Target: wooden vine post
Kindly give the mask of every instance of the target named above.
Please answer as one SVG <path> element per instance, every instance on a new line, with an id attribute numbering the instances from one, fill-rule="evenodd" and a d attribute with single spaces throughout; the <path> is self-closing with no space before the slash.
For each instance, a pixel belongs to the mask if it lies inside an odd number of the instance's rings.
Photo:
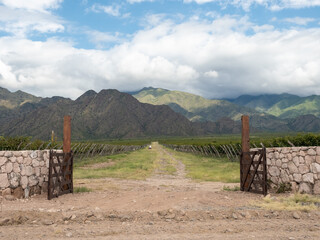
<path id="1" fill-rule="evenodd" d="M 250 160 L 251 160 L 249 152 L 250 152 L 250 144 L 249 125 L 249 116 L 245 115 L 244 114 L 241 118 L 242 126 L 242 140 L 241 138 L 242 152 L 240 162 L 240 168 L 241 190 L 243 191 L 245 186 L 243 185 L 243 181 L 245 181 L 245 177 L 247 177 L 242 173 L 247 172 L 247 168 L 250 167 Z"/>

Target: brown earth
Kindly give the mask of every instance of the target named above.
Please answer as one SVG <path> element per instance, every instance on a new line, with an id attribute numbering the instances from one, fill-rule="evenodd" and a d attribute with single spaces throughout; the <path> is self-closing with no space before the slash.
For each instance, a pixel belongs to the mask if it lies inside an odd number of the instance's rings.
<path id="1" fill-rule="evenodd" d="M 2 198 L 0 217 L 0 239 L 145 239 L 246 239 L 320 239 L 320 211 L 303 212 L 277 211 L 267 210 L 256 207 L 251 203 L 261 201 L 262 196 L 250 193 L 223 191 L 224 186 L 232 187 L 237 184 L 229 184 L 213 182 L 196 182 L 186 178 L 183 164 L 172 156 L 170 156 L 177 169 L 176 175 L 164 175 L 158 168 L 152 177 L 144 181 L 113 179 L 109 178 L 101 179 L 83 179 L 74 181 L 76 186 L 85 186 L 94 190 L 89 193 L 70 194 L 48 201 L 45 195 L 35 196 L 29 199 L 9 201 Z M 164 149 L 162 153 L 169 154 Z"/>

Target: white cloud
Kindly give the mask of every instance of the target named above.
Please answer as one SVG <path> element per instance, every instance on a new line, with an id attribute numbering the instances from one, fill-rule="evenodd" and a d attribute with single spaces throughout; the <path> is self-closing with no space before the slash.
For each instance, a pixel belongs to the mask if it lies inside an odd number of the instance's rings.
<path id="1" fill-rule="evenodd" d="M 92 11 L 97 12 L 103 12 L 110 15 L 117 17 L 121 15 L 120 12 L 120 5 L 106 5 L 94 4 L 91 8 Z"/>
<path id="2" fill-rule="evenodd" d="M 166 21 L 165 16 L 166 18 L 166 14 L 147 14 L 145 18 L 143 20 L 141 25 L 146 26 L 155 26 L 161 23 L 161 22 Z"/>
<path id="3" fill-rule="evenodd" d="M 21 89 L 42 96 L 60 95 L 75 98 L 88 89 L 99 90 L 105 88 L 115 88 L 121 90 L 135 90 L 147 86 L 161 87 L 176 90 L 188 91 L 210 97 L 230 97 L 244 94 L 277 93 L 287 92 L 301 95 L 320 94 L 320 43 L 320 28 L 278 30 L 268 26 L 256 26 L 246 18 L 237 18 L 229 16 L 225 16 L 211 21 L 189 21 L 178 24 L 170 21 L 164 21 L 156 25 L 137 32 L 130 39 L 108 50 L 87 50 L 74 48 L 71 44 L 52 39 L 42 42 L 33 41 L 11 37 L 0 37 L 0 86 L 15 90 Z M 246 35 L 246 31 L 256 29 L 251 35 Z M 102 35 L 102 39 L 108 41 L 109 36 Z"/>
<path id="4" fill-rule="evenodd" d="M 55 9 L 59 7 L 59 5 L 64 1 L 62 0 L 0 0 L 0 4 L 1 3 L 7 7 L 15 9 L 23 9 L 33 11 L 38 11 L 43 12 L 47 10 L 48 9 Z"/>
<path id="5" fill-rule="evenodd" d="M 105 44 L 113 43 L 122 41 L 120 35 L 122 34 L 118 33 L 112 34 L 112 33 L 96 31 L 97 30 L 90 30 L 86 32 L 88 36 L 90 42 L 94 43 L 98 49 L 104 48 Z"/>
<path id="6" fill-rule="evenodd" d="M 36 1 L 34 0 L 30 1 L 20 1 L 16 0 L 10 1 L 4 0 L 0 0 L 0 30 L 11 34 L 17 36 L 21 37 L 25 37 L 29 34 L 33 34 L 34 32 L 43 33 L 49 33 L 60 32 L 64 31 L 64 21 L 58 17 L 53 15 L 52 14 L 48 9 L 56 8 L 61 1 L 57 0 Z"/>
<path id="7" fill-rule="evenodd" d="M 10 9 L 4 6 L 0 6 L 0 30 L 7 32 L 20 37 L 23 37 L 29 33 L 36 31 L 41 33 L 52 32 L 59 32 L 64 31 L 63 21 L 56 17 L 49 14 L 45 12 L 31 12 L 21 9 Z"/>
<path id="8" fill-rule="evenodd" d="M 202 4 L 206 3 L 220 1 L 218 0 L 184 0 L 185 3 L 188 3 L 195 2 L 199 4 Z"/>
<path id="9" fill-rule="evenodd" d="M 137 3 L 148 2 L 152 2 L 155 0 L 127 0 L 128 3 L 132 4 Z"/>
<path id="10" fill-rule="evenodd" d="M 268 3 L 271 9 L 274 10 L 279 10 L 287 8 L 291 8 L 295 9 L 313 7 L 320 6 L 320 0 L 280 0 L 272 2 L 271 0 L 270 0 L 272 4 Z"/>
<path id="11" fill-rule="evenodd" d="M 206 72 L 204 74 L 205 77 L 213 78 L 217 78 L 219 75 L 217 71 L 211 71 L 213 70 Z"/>
<path id="12" fill-rule="evenodd" d="M 287 18 L 283 20 L 290 23 L 293 23 L 299 25 L 306 25 L 310 23 L 315 21 L 317 19 L 311 18 L 304 18 L 300 17 L 297 17 L 293 18 Z"/>
<path id="13" fill-rule="evenodd" d="M 320 0 L 232 0 L 228 1 L 222 0 L 184 0 L 184 3 L 188 3 L 195 2 L 198 4 L 202 4 L 212 2 L 216 2 L 224 6 L 230 4 L 236 6 L 242 7 L 244 10 L 248 11 L 252 5 L 261 5 L 266 7 L 272 10 L 276 11 L 287 8 L 293 8 L 295 9 L 311 7 L 320 6 Z"/>

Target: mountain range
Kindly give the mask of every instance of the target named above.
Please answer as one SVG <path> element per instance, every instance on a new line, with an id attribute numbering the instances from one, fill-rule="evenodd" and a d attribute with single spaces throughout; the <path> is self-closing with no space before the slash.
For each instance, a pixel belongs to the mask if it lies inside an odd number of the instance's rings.
<path id="1" fill-rule="evenodd" d="M 173 110 L 182 114 L 192 121 L 200 122 L 215 121 L 226 117 L 238 122 L 243 114 L 249 115 L 251 120 L 251 126 L 257 131 L 285 132 L 296 131 L 320 132 L 320 96 L 315 95 L 307 97 L 301 97 L 289 94 L 276 94 L 253 96 L 247 95 L 243 95 L 235 99 L 228 99 L 218 100 L 214 99 L 210 100 L 197 95 L 178 91 L 170 91 L 165 89 L 148 87 L 136 92 L 130 93 L 141 102 L 159 105 L 164 104 L 170 106 Z"/>
<path id="2" fill-rule="evenodd" d="M 286 94 L 274 94 L 254 96 L 247 95 L 243 95 L 235 99 L 229 99 L 229 101 L 235 104 L 248 107 L 256 110 L 260 112 L 264 112 L 278 117 L 283 119 L 288 118 L 294 118 L 302 115 L 306 115 L 311 114 L 320 117 L 320 96 L 316 95 L 309 96 L 305 97 L 301 97 L 294 95 L 284 93 Z"/>
<path id="3" fill-rule="evenodd" d="M 198 123 L 192 122 L 182 115 L 173 111 L 170 107 L 165 105 L 157 106 L 140 102 L 132 96 L 126 93 L 122 93 L 116 90 L 103 90 L 97 93 L 95 91 L 89 90 L 75 100 L 60 97 L 44 98 L 40 99 L 36 98 L 35 101 L 16 101 L 16 106 L 12 108 L 1 106 L 0 111 L 1 115 L 0 120 L 0 135 L 17 136 L 32 136 L 36 138 L 48 140 L 53 129 L 58 139 L 62 139 L 63 115 L 71 115 L 72 119 L 72 135 L 73 139 L 104 139 L 127 138 L 153 137 L 166 136 L 193 136 L 222 133 L 226 132 L 231 133 L 239 132 L 239 126 L 234 122 L 219 122 Z M 17 98 L 15 94 L 21 94 L 17 92 L 5 97 L 6 105 Z M 5 89 L 0 89 L 0 91 L 8 91 Z"/>
<path id="4" fill-rule="evenodd" d="M 280 132 L 301 131 L 316 132 L 320 130 L 320 119 L 312 111 L 307 111 L 316 107 L 317 96 L 305 98 L 287 94 L 267 96 L 241 96 L 237 99 L 219 100 L 210 100 L 193 94 L 156 88 L 146 88 L 134 93 L 122 93 L 116 90 L 103 90 L 98 93 L 92 90 L 86 92 L 75 100 L 61 97 L 42 98 L 20 91 L 12 92 L 0 87 L 0 135 L 7 135 L 11 136 L 22 135 L 48 140 L 53 129 L 58 137 L 62 138 L 63 115 L 72 115 L 72 133 L 73 139 L 103 139 L 171 136 L 198 136 L 227 133 L 240 133 L 240 117 L 244 114 L 249 114 L 252 131 L 276 131 Z M 282 110 L 281 114 L 271 114 L 276 107 Z M 286 111 L 290 112 L 293 117 L 286 118 Z M 304 103 L 311 107 L 303 109 Z M 296 109 L 296 117 L 291 109 Z"/>

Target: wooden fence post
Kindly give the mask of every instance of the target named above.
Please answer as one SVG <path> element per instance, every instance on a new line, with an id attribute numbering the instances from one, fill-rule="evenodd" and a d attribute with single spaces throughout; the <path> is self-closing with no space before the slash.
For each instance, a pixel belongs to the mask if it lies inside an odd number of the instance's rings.
<path id="1" fill-rule="evenodd" d="M 244 185 L 243 181 L 245 181 L 243 173 L 246 172 L 248 167 L 250 167 L 250 153 L 249 155 L 250 149 L 250 143 L 249 120 L 249 116 L 245 115 L 244 114 L 241 118 L 242 126 L 242 140 L 241 138 L 242 152 L 240 162 L 240 176 L 241 190 L 243 191 L 245 186 Z"/>

